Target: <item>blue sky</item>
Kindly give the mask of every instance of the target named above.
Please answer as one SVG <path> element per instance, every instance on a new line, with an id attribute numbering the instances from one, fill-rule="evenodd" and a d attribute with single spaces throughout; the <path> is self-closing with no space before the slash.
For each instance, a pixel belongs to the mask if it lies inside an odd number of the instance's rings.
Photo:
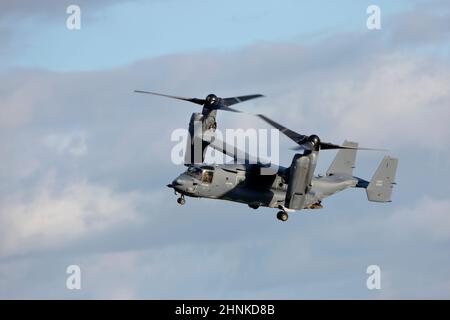
<path id="1" fill-rule="evenodd" d="M 346 298 L 450 298 L 450 198 L 448 194 L 450 123 L 450 8 L 446 0 L 376 1 L 166 1 L 78 0 L 82 10 L 82 30 L 66 30 L 65 1 L 39 1 L 0 2 L 0 229 L 0 298 Z M 323 140 L 338 143 L 347 139 L 359 142 L 361 146 L 385 148 L 399 160 L 397 183 L 390 205 L 369 203 L 363 190 L 349 190 L 325 200 L 323 210 L 295 212 L 285 225 L 275 219 L 276 210 L 262 208 L 254 211 L 243 205 L 224 201 L 189 199 L 184 207 L 178 207 L 175 196 L 165 186 L 185 168 L 170 161 L 172 131 L 186 126 L 194 107 L 177 102 L 133 94 L 133 89 L 146 89 L 188 96 L 203 96 L 213 91 L 221 96 L 262 93 L 267 96 L 238 106 L 245 111 L 264 114 L 303 134 L 317 133 Z M 219 128 L 268 128 L 265 124 L 250 114 L 219 113 Z M 385 153 L 359 152 L 355 175 L 369 179 Z M 77 263 L 82 269 L 82 291 L 70 291 L 65 288 L 66 266 Z M 382 290 L 369 291 L 366 287 L 366 267 L 377 263 L 382 271 Z M 367 5 L 376 4 L 381 8 L 382 30 L 366 30 Z M 321 152 L 317 172 L 324 172 L 334 157 L 334 152 Z M 280 155 L 282 165 L 289 164 L 294 153 L 287 151 Z M 292 146 L 290 140 L 280 137 L 282 151 Z"/>
<path id="2" fill-rule="evenodd" d="M 14 27 L 21 49 L 9 62 L 11 65 L 48 68 L 54 70 L 78 70 L 101 69 L 129 64 L 136 60 L 169 54 L 199 52 L 206 50 L 233 50 L 256 43 L 300 41 L 305 44 L 323 39 L 338 30 L 342 32 L 366 29 L 366 16 L 365 11 L 370 1 L 310 1 L 229 1 L 225 2 L 196 0 L 192 1 L 171 0 L 167 1 L 130 2 L 120 3 L 100 9 L 81 6 L 83 17 L 82 30 L 75 32 L 68 31 L 65 27 L 66 16 L 63 5 L 59 5 L 60 10 L 53 18 L 32 17 Z M 412 5 L 407 1 L 377 1 L 386 16 L 406 9 Z M 12 17 L 9 23 L 14 23 Z"/>

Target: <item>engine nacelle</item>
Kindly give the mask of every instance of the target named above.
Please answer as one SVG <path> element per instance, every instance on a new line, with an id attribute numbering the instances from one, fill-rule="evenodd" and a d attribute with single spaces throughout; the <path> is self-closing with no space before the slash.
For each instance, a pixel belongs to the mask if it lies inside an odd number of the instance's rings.
<path id="1" fill-rule="evenodd" d="M 206 131 L 214 132 L 217 126 L 216 122 L 216 118 L 217 110 L 209 110 L 208 112 L 200 113 L 193 113 L 190 120 L 189 125 L 189 133 L 187 141 L 185 156 L 185 163 L 186 165 L 198 163 L 203 163 L 207 146 L 208 148 L 209 143 L 204 136 Z"/>
<path id="2" fill-rule="evenodd" d="M 317 161 L 317 152 L 312 152 L 307 154 L 296 154 L 293 159 L 290 169 L 290 174 L 287 192 L 285 202 L 285 206 L 290 209 L 299 210 L 303 208 L 305 203 L 307 193 L 309 189 L 316 165 Z"/>

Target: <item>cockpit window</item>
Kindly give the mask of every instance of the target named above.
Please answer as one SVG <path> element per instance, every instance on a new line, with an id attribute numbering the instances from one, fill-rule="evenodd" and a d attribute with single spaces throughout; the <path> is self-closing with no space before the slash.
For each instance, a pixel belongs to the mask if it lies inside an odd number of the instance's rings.
<path id="1" fill-rule="evenodd" d="M 207 170 L 192 166 L 187 169 L 186 174 L 198 180 L 201 180 L 202 183 L 206 183 L 208 184 L 212 182 L 213 176 L 214 171 L 210 170 Z"/>
<path id="2" fill-rule="evenodd" d="M 200 180 L 202 176 L 202 170 L 196 167 L 189 167 L 187 171 L 187 173 L 190 177 L 191 176 L 196 179 Z"/>
<path id="3" fill-rule="evenodd" d="M 212 182 L 213 176 L 213 171 L 204 170 L 203 173 L 202 177 L 202 181 L 203 183 L 207 183 L 208 184 Z"/>

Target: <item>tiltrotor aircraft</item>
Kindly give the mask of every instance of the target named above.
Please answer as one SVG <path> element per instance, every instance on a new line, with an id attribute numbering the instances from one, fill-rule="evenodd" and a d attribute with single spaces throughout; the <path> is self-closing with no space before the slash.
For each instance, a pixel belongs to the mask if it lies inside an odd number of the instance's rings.
<path id="1" fill-rule="evenodd" d="M 357 150 L 374 150 L 376 149 L 358 148 L 358 143 L 346 141 L 341 145 L 324 142 L 316 135 L 304 135 L 297 133 L 262 115 L 257 116 L 281 132 L 297 144 L 294 150 L 303 151 L 295 154 L 289 167 L 276 166 L 277 170 L 269 171 L 267 163 L 256 161 L 249 161 L 249 155 L 243 152 L 245 159 L 240 159 L 235 148 L 214 138 L 214 132 L 217 127 L 216 120 L 217 110 L 241 112 L 229 106 L 264 96 L 259 94 L 227 98 L 220 98 L 210 93 L 205 99 L 179 97 L 146 91 L 136 91 L 134 92 L 151 94 L 190 102 L 203 106 L 202 113 L 193 113 L 189 125 L 189 134 L 185 157 L 186 171 L 180 175 L 169 185 L 180 196 L 177 200 L 180 205 L 185 205 L 185 196 L 227 200 L 246 204 L 255 210 L 261 206 L 280 209 L 276 217 L 282 221 L 288 221 L 288 213 L 304 209 L 321 209 L 323 199 L 351 187 L 365 189 L 369 201 L 380 202 L 390 202 L 395 178 L 398 160 L 388 156 L 384 157 L 370 182 L 353 175 Z M 337 155 L 324 175 L 313 176 L 320 150 L 338 149 Z M 205 152 L 208 146 L 232 157 L 235 161 L 230 163 L 209 165 L 204 163 Z"/>

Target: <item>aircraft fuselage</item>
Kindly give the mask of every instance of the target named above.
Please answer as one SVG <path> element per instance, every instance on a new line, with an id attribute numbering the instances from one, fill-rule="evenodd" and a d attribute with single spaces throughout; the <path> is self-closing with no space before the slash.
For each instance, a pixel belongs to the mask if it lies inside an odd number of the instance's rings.
<path id="1" fill-rule="evenodd" d="M 258 164 L 239 165 L 233 164 L 226 164 L 222 165 L 189 165 L 187 171 L 183 173 L 174 180 L 170 186 L 177 192 L 187 196 L 214 199 L 219 199 L 243 203 L 247 204 L 251 207 L 256 208 L 260 206 L 275 208 L 279 208 L 285 205 L 286 192 L 288 187 L 287 180 L 289 176 L 289 168 L 279 167 L 276 173 L 268 174 L 261 174 L 261 170 L 262 166 Z M 320 201 L 326 197 L 350 187 L 355 187 L 358 181 L 356 178 L 348 175 L 334 175 L 330 176 L 318 176 L 313 178 L 306 194 L 306 200 L 303 208 L 310 208 L 312 209 L 321 208 Z"/>

